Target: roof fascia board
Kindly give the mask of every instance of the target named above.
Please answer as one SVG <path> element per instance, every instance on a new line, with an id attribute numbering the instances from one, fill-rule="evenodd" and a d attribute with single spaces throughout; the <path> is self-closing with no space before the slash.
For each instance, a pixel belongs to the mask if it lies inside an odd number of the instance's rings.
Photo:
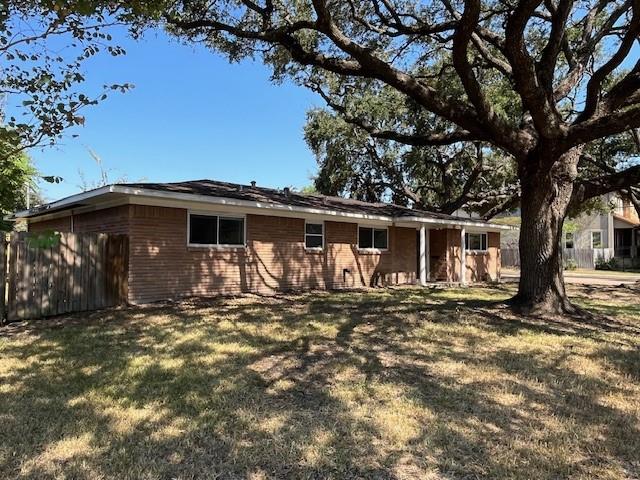
<path id="1" fill-rule="evenodd" d="M 34 223 L 54 219 L 67 217 L 73 215 L 78 215 L 120 206 L 128 204 L 126 197 L 121 197 L 116 200 L 98 203 L 94 205 L 89 205 L 57 211 L 49 214 L 44 214 L 34 217 L 28 217 L 25 219 L 32 223 Z"/>
<path id="2" fill-rule="evenodd" d="M 103 187 L 73 195 L 70 196 L 57 201 L 52 202 L 48 204 L 48 209 L 55 209 L 79 202 L 105 194 L 114 192 L 115 185 L 108 185 Z M 31 216 L 39 216 L 37 211 L 26 210 L 15 213 L 14 218 L 27 218 Z M 43 213 L 44 216 L 47 213 Z"/>
<path id="3" fill-rule="evenodd" d="M 435 219 L 424 217 L 401 217 L 403 222 L 414 222 L 420 224 L 431 224 L 450 225 L 458 227 L 462 227 L 462 226 L 481 229 L 502 230 L 513 230 L 511 226 L 482 222 L 477 222 L 453 219 L 449 220 Z"/>

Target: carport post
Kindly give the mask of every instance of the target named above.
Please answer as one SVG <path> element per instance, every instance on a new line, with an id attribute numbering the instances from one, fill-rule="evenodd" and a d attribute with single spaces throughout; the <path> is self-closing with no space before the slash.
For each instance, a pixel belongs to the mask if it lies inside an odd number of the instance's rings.
<path id="1" fill-rule="evenodd" d="M 460 237 L 461 245 L 460 251 L 461 253 L 461 261 L 460 278 L 460 282 L 462 285 L 466 285 L 466 240 L 466 231 L 464 227 L 462 227 L 460 232 L 461 238 Z"/>
<path id="2" fill-rule="evenodd" d="M 426 228 L 424 224 L 421 224 L 419 232 L 419 278 L 421 286 L 425 286 L 427 282 L 427 251 L 426 232 Z"/>

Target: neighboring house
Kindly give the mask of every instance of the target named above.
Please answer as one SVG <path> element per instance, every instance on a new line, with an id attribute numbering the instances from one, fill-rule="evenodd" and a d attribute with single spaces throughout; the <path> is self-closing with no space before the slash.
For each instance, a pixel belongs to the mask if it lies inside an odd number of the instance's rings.
<path id="1" fill-rule="evenodd" d="M 594 250 L 594 254 L 605 259 L 615 258 L 620 259 L 635 258 L 639 256 L 640 236 L 640 221 L 637 211 L 630 201 L 615 194 L 611 194 L 602 198 L 605 204 L 611 207 L 610 211 L 580 216 L 572 222 L 576 226 L 570 231 L 565 231 L 563 241 L 568 254 L 573 250 Z"/>
<path id="2" fill-rule="evenodd" d="M 25 219 L 31 232 L 50 230 L 65 232 L 119 233 L 129 235 L 128 297 L 131 304 L 198 295 L 231 294 L 243 292 L 265 293 L 295 289 L 334 288 L 398 284 L 425 283 L 429 280 L 455 282 L 498 280 L 500 275 L 500 231 L 510 228 L 484 221 L 420 211 L 389 204 L 360 202 L 336 197 L 298 194 L 287 189 L 279 190 L 214 181 L 201 180 L 176 183 L 115 184 L 68 197 L 33 210 L 17 213 L 16 217 Z"/>
<path id="3" fill-rule="evenodd" d="M 562 240 L 563 254 L 566 261 L 571 259 L 576 262 L 577 266 L 585 268 L 595 268 L 599 259 L 607 261 L 614 257 L 617 261 L 618 267 L 622 268 L 640 265 L 640 219 L 636 210 L 630 201 L 616 194 L 608 194 L 601 199 L 605 207 L 604 211 L 588 214 L 584 214 L 575 219 L 566 221 Z M 507 266 L 519 266 L 518 244 L 519 240 L 519 232 L 518 227 L 510 231 L 505 231 L 501 236 L 501 246 L 504 257 L 502 262 Z M 516 227 L 520 225 L 520 211 L 519 209 L 495 219 L 496 223 L 512 225 Z"/>

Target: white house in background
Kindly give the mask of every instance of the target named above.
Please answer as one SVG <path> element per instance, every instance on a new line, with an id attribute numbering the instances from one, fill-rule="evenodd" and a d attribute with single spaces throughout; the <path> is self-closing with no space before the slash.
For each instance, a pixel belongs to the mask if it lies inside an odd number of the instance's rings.
<path id="1" fill-rule="evenodd" d="M 605 202 L 613 207 L 610 212 L 579 216 L 575 221 L 577 227 L 573 232 L 565 231 L 563 241 L 565 250 L 570 254 L 572 250 L 594 250 L 596 255 L 605 259 L 609 259 L 613 257 L 620 259 L 636 258 L 640 256 L 639 248 L 640 244 L 640 219 L 634 206 L 628 199 L 622 198 L 616 194 L 609 194 L 604 198 Z"/>

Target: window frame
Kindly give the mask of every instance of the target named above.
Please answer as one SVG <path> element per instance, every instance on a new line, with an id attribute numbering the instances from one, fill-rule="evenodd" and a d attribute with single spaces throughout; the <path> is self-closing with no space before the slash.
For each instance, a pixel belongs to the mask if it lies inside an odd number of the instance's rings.
<path id="1" fill-rule="evenodd" d="M 564 248 L 567 249 L 575 249 L 575 233 L 573 232 L 565 232 L 564 237 Z M 569 247 L 567 245 L 569 241 L 572 245 L 573 246 Z M 568 240 L 567 236 L 571 235 L 571 240 Z"/>
<path id="2" fill-rule="evenodd" d="M 487 253 L 489 249 L 488 240 L 488 232 L 465 232 L 465 252 L 472 253 Z M 480 244 L 481 248 L 483 244 L 482 237 L 484 235 L 484 242 L 485 248 L 475 249 L 468 248 L 469 240 L 469 235 L 481 235 Z"/>
<path id="3" fill-rule="evenodd" d="M 246 248 L 247 242 L 247 226 L 246 215 L 242 214 L 222 213 L 204 211 L 188 210 L 187 215 L 187 225 L 186 240 L 188 248 L 221 249 L 242 249 Z M 191 219 L 191 215 L 211 217 L 217 217 L 216 240 L 219 243 L 220 233 L 220 218 L 227 219 L 242 220 L 243 224 L 243 243 L 239 244 L 223 244 L 217 243 L 213 244 L 191 243 L 190 233 Z"/>
<path id="4" fill-rule="evenodd" d="M 591 230 L 590 235 L 590 243 L 591 249 L 604 249 L 604 230 Z M 595 233 L 599 233 L 600 235 L 600 242 L 601 246 L 597 247 L 594 246 L 593 235 Z"/>
<path id="5" fill-rule="evenodd" d="M 305 219 L 304 226 L 304 246 L 305 250 L 318 252 L 323 250 L 325 246 L 325 221 L 311 221 Z M 307 236 L 321 237 L 321 247 L 311 247 L 307 246 Z M 321 225 L 322 229 L 322 234 L 311 234 L 307 233 L 307 224 L 316 225 Z"/>
<path id="6" fill-rule="evenodd" d="M 389 226 L 379 226 L 364 224 L 357 224 L 357 240 L 356 244 L 358 251 L 363 252 L 370 253 L 374 253 L 389 252 Z M 371 237 L 371 241 L 372 247 L 360 247 L 360 228 L 369 228 L 372 230 Z M 375 247 L 375 230 L 385 230 L 387 248 L 379 248 Z"/>

